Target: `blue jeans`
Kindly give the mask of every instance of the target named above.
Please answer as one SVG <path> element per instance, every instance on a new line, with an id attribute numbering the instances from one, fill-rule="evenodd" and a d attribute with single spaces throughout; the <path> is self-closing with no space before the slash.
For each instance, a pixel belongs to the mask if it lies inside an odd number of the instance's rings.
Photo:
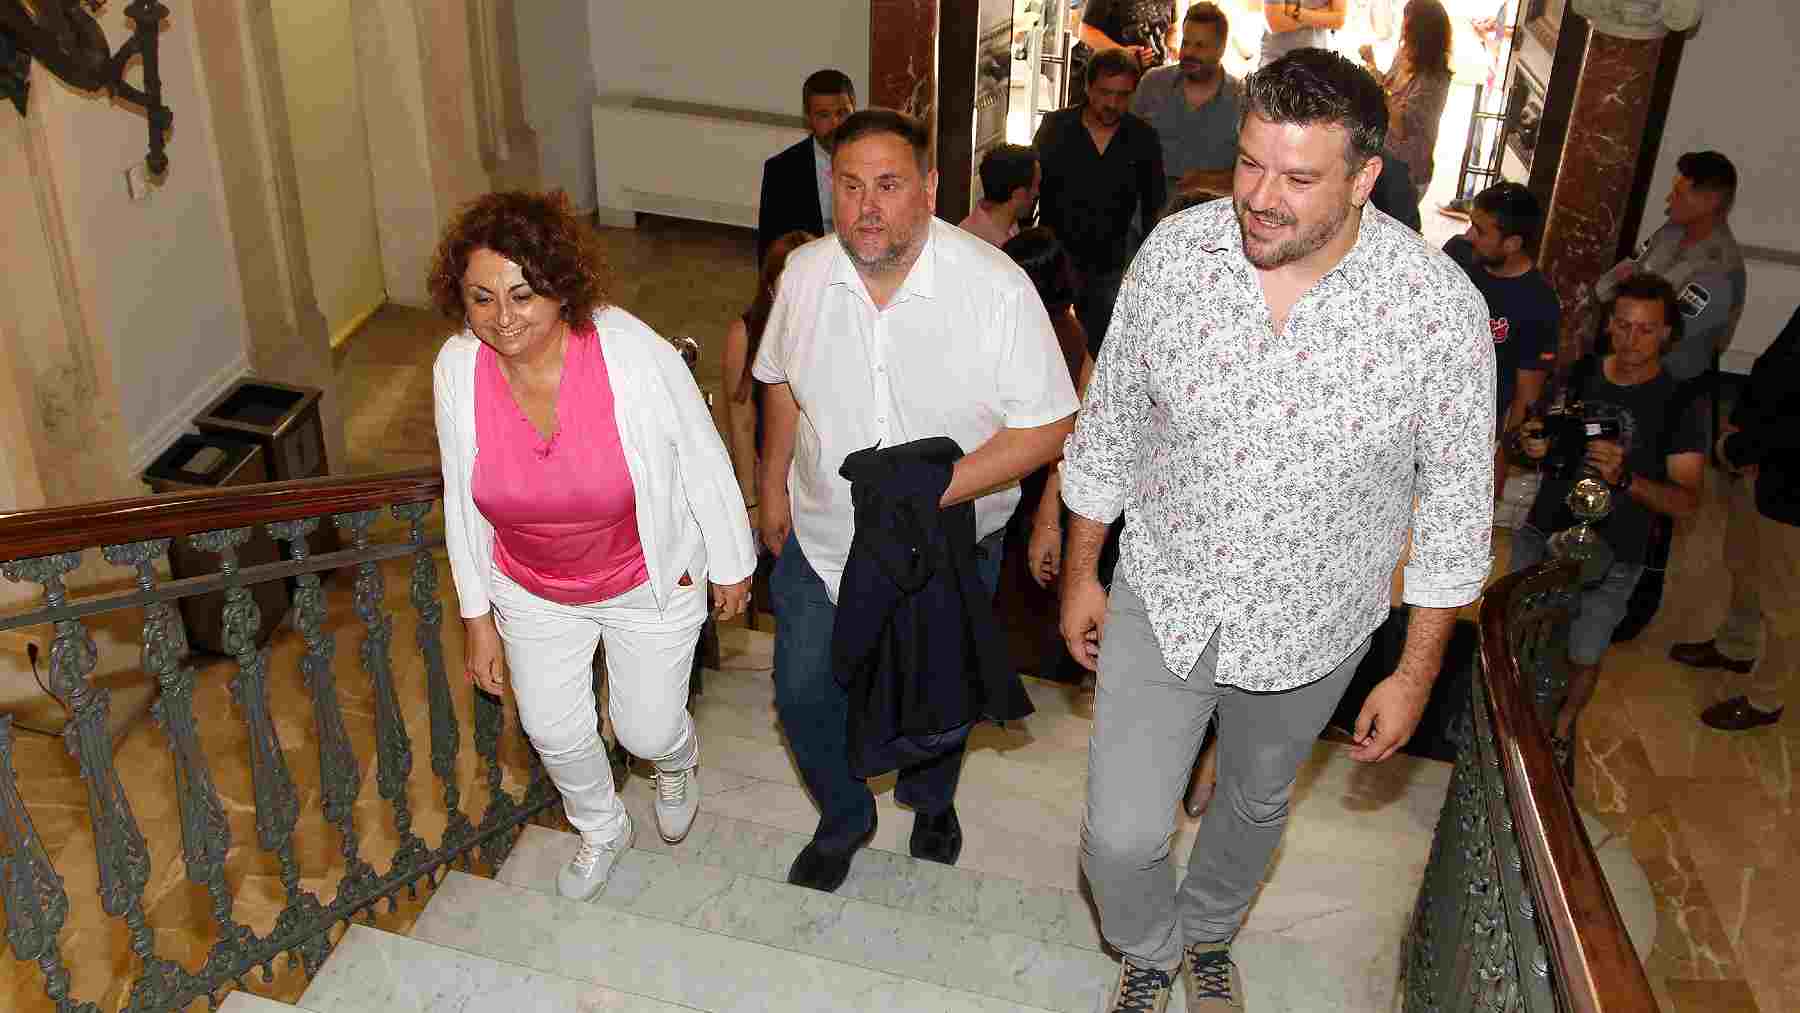
<path id="1" fill-rule="evenodd" d="M 863 780 L 851 774 L 848 755 L 848 693 L 835 681 L 831 650 L 836 611 L 823 582 L 805 556 L 796 538 L 790 534 L 771 574 L 770 591 L 777 624 L 774 660 L 774 679 L 778 714 L 804 781 L 822 815 L 813 838 L 822 851 L 841 854 L 854 848 L 875 822 L 874 796 Z M 937 814 L 952 805 L 964 755 L 963 745 L 970 729 L 966 727 L 945 733 L 939 740 L 947 747 L 939 756 L 897 772 L 896 800 L 920 813 Z M 977 547 L 977 574 L 991 596 L 996 591 L 1004 546 L 1002 530 L 982 540 Z"/>
<path id="2" fill-rule="evenodd" d="M 1614 562 L 1598 585 L 1582 588 L 1569 630 L 1568 657 L 1572 663 L 1585 666 L 1597 665 L 1610 645 L 1613 633 L 1626 614 L 1634 589 L 1644 570 L 1642 563 Z M 1550 558 L 1548 536 L 1528 524 L 1521 524 L 1512 533 L 1511 572 L 1519 572 Z"/>

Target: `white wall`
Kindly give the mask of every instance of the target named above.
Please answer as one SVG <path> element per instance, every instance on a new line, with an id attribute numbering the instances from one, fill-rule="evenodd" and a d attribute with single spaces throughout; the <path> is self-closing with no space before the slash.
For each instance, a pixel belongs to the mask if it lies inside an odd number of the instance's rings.
<path id="1" fill-rule="evenodd" d="M 144 160 L 147 134 L 143 115 L 55 82 L 32 90 L 30 102 L 46 104 L 46 134 L 79 287 L 90 310 L 92 333 L 111 344 L 122 419 L 134 470 L 163 448 L 214 395 L 246 371 L 248 326 L 235 259 L 225 225 L 222 188 L 190 18 L 171 17 L 160 37 L 160 63 L 165 102 L 176 114 L 167 149 L 171 164 L 165 179 L 140 203 L 129 198 L 125 172 Z M 100 20 L 113 46 L 129 35 L 129 25 L 117 4 L 103 13 Z"/>
<path id="2" fill-rule="evenodd" d="M 868 95 L 870 16 L 868 0 L 737 0 L 654 0 L 642 3 L 590 0 L 590 35 L 595 83 L 599 94 L 645 95 L 798 115 L 800 87 L 806 75 L 823 67 L 835 67 L 850 75 L 862 99 Z"/>
<path id="3" fill-rule="evenodd" d="M 602 5 L 586 0 L 522 0 L 514 6 L 525 118 L 538 137 L 541 175 L 545 188 L 563 188 L 580 211 L 593 211 L 595 204 L 595 179 L 590 108 L 596 94 L 589 25 L 590 5 L 597 10 Z"/>
<path id="4" fill-rule="evenodd" d="M 360 96 L 352 29 L 351 0 L 311 0 L 307 3 L 276 3 L 272 8 L 314 295 L 335 344 L 384 300 L 385 290 L 371 179 L 368 140 Z"/>
<path id="5" fill-rule="evenodd" d="M 1732 159 L 1740 175 L 1739 194 L 1730 222 L 1740 243 L 1778 248 L 1800 256 L 1800 116 L 1800 47 L 1800 5 L 1790 0 L 1733 0 L 1705 5 L 1703 22 L 1685 46 L 1640 239 L 1663 223 L 1663 200 L 1674 178 L 1676 158 L 1690 150 L 1717 149 Z M 1727 353 L 1726 367 L 1743 370 L 1787 322 L 1800 302 L 1800 268 L 1753 260 L 1749 263 L 1748 299 L 1732 350 Z"/>

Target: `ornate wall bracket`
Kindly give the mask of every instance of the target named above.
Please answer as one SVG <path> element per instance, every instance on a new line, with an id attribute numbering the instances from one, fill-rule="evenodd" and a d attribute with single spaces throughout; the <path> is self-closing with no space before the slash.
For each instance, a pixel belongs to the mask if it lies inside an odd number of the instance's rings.
<path id="1" fill-rule="evenodd" d="M 86 91 L 102 91 L 143 108 L 148 121 L 149 145 L 145 163 L 154 176 L 167 171 L 165 142 L 174 114 L 162 101 L 158 54 L 158 33 L 170 10 L 154 0 L 133 0 L 123 12 L 134 24 L 131 36 L 113 53 L 94 14 L 104 6 L 106 0 L 0 0 L 0 99 L 9 99 L 23 115 L 28 97 L 30 61 L 34 59 L 67 84 Z M 143 88 L 136 87 L 125 79 L 125 69 L 135 58 L 141 61 Z"/>

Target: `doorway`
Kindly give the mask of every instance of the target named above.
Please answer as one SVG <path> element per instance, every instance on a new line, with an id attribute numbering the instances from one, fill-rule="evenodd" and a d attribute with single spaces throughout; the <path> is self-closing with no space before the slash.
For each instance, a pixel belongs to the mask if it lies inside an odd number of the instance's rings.
<path id="1" fill-rule="evenodd" d="M 1467 227 L 1466 218 L 1454 214 L 1460 181 L 1464 197 L 1501 178 L 1516 178 L 1515 166 L 1502 166 L 1497 156 L 1506 109 L 1504 86 L 1518 12 L 1518 0 L 1442 0 L 1453 25 L 1451 92 L 1440 121 L 1434 153 L 1434 172 L 1420 210 L 1426 240 L 1437 247 Z M 1007 139 L 1010 143 L 1030 145 L 1042 113 L 1059 107 L 1067 93 L 1064 75 L 1068 48 L 1079 28 L 1082 0 L 1020 0 L 1015 5 L 1013 61 Z M 1390 66 L 1398 48 L 1401 17 L 1407 0 L 1349 0 L 1346 26 L 1333 34 L 1333 49 L 1356 61 L 1362 46 L 1370 44 L 1380 67 Z M 1230 21 L 1230 40 L 1224 61 L 1227 73 L 1240 78 L 1256 69 L 1263 30 L 1262 0 L 1216 0 Z M 1491 177 L 1464 168 L 1465 164 L 1499 174 Z M 1183 11 L 1193 0 L 1180 0 Z"/>

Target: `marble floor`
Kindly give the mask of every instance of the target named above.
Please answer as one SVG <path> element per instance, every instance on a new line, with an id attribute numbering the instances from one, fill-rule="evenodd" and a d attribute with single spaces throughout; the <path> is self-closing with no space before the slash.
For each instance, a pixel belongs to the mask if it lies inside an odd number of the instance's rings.
<path id="1" fill-rule="evenodd" d="M 1721 499 L 1712 489 L 1701 515 L 1678 536 L 1663 613 L 1635 642 L 1614 648 L 1581 729 L 1576 788 L 1597 846 L 1614 854 L 1626 848 L 1647 873 L 1658 919 L 1647 967 L 1664 1011 L 1800 1010 L 1800 882 L 1780 872 L 1800 844 L 1793 775 L 1800 764 L 1800 726 L 1794 720 L 1736 736 L 1707 730 L 1694 715 L 1724 691 L 1718 679 L 1666 661 L 1670 641 L 1705 637 L 1723 610 L 1726 585 L 1720 562 Z M 603 230 L 602 239 L 619 277 L 614 299 L 664 333 L 691 333 L 708 347 L 699 376 L 704 387 L 717 389 L 717 341 L 753 283 L 748 233 L 647 217 L 637 231 Z M 437 343 L 450 326 L 429 313 L 387 306 L 338 353 L 349 449 L 346 473 L 434 465 L 430 370 Z M 73 970 L 72 994 L 108 1010 L 122 1008 L 136 963 L 124 923 L 100 911 L 82 788 L 59 741 L 24 734 L 14 750 L 24 794 L 72 900 L 61 947 Z M 1077 703 L 1033 738 L 1032 760 L 998 746 L 971 759 L 971 777 L 1017 787 L 970 834 L 964 864 L 1021 879 L 1067 873 L 1085 760 Z M 124 739 L 115 755 L 152 857 L 146 905 L 157 955 L 198 966 L 211 939 L 208 898 L 184 879 L 169 757 L 159 729 L 144 721 Z M 234 840 L 226 870 L 236 918 L 260 932 L 270 928 L 282 898 L 276 862 L 257 849 L 244 734 L 228 693 L 232 664 L 220 659 L 201 671 L 195 704 Z M 1301 892 L 1316 886 L 1294 857 L 1328 840 L 1331 855 L 1378 854 L 1418 843 L 1331 815 L 1378 799 L 1414 809 L 1427 837 L 1432 804 L 1408 799 L 1444 775 L 1438 765 L 1409 759 L 1352 784 L 1321 750 L 1311 831 L 1302 804 L 1277 874 Z M 337 838 L 319 816 L 314 739 L 293 636 L 283 633 L 272 648 L 272 695 L 284 751 L 300 784 L 299 866 L 302 887 L 328 895 L 341 867 Z M 719 803 L 721 814 L 799 825 L 807 815 L 762 701 L 732 703 L 744 686 L 709 701 L 703 733 L 740 743 L 772 785 Z M 353 660 L 361 626 L 349 608 L 348 580 L 329 584 L 333 628 L 340 631 L 337 670 L 351 734 L 364 747 L 364 790 L 356 808 L 366 853 L 380 864 L 396 841 L 391 810 L 376 792 L 368 755 L 374 702 Z M 411 657 L 413 615 L 402 565 L 389 565 L 385 602 L 396 618 L 394 655 L 402 699 L 422 699 L 422 670 Z M 50 1009 L 36 968 L 0 959 L 0 1005 L 21 1011 Z M 414 798 L 436 797 L 422 715 L 412 713 Z M 278 962 L 271 981 L 250 983 L 262 995 L 292 1002 L 307 983 Z M 402 898 L 396 910 L 377 915 L 376 927 L 407 933 L 424 902 Z M 753 671 L 761 639 L 733 633 L 727 665 Z M 1358 933 L 1356 927 L 1325 924 L 1302 941 L 1323 951 Z M 507 782 L 516 786 L 525 771 L 523 746 L 507 736 Z M 1252 915 L 1274 927 L 1294 912 L 1266 902 Z M 467 714 L 458 780 L 473 784 Z M 443 816 L 424 806 L 419 830 L 435 841 Z M 879 845 L 894 846 L 906 820 L 885 820 Z M 453 671 L 461 642 L 452 629 L 444 638 Z M 478 807 L 480 795 L 465 788 L 465 808 Z"/>

